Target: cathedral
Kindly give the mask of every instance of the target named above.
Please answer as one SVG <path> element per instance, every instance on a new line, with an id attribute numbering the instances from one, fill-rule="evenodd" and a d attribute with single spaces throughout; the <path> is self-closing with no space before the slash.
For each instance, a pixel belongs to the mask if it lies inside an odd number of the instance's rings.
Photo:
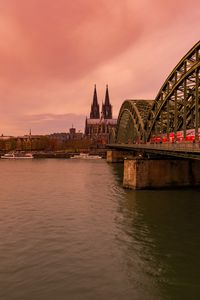
<path id="1" fill-rule="evenodd" d="M 97 94 L 96 85 L 95 85 L 94 89 L 93 100 L 91 105 L 90 118 L 86 118 L 85 129 L 85 134 L 86 136 L 94 139 L 98 139 L 101 143 L 106 143 L 110 132 L 111 128 L 116 126 L 117 122 L 117 119 L 113 119 L 112 112 L 112 106 L 110 102 L 108 87 L 108 84 L 106 87 L 105 100 L 102 104 L 101 114 L 100 112 L 100 108 L 99 107 Z"/>

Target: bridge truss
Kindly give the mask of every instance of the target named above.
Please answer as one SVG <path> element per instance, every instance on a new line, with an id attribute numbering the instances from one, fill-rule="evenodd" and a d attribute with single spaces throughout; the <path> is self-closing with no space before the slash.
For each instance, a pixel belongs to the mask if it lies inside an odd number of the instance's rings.
<path id="1" fill-rule="evenodd" d="M 200 127 L 200 40 L 180 61 L 173 70 L 164 83 L 155 99 L 156 100 L 126 100 L 122 105 L 120 110 L 116 130 L 111 132 L 110 143 L 135 143 L 138 141 L 148 142 L 154 136 L 158 136 L 165 133 L 168 139 L 171 132 L 174 132 L 174 141 L 176 142 L 178 131 L 183 131 L 184 141 L 186 138 L 186 131 L 189 129 L 195 129 L 195 141 L 198 141 L 198 130 Z"/>

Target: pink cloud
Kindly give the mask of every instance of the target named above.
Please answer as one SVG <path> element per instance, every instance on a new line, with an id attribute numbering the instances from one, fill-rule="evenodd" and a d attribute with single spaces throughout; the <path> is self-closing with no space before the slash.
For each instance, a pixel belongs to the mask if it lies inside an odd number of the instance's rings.
<path id="1" fill-rule="evenodd" d="M 5 31 L 4 36 L 8 35 L 7 43 L 9 47 L 3 47 L 3 52 L 0 48 L 0 61 L 1 65 L 6 66 L 0 72 L 3 76 L 7 75 L 15 80 L 31 78 L 45 80 L 45 77 L 53 77 L 70 80 L 80 77 L 103 62 L 107 61 L 122 52 L 136 42 L 149 29 L 153 29 L 157 26 L 161 26 L 169 21 L 173 22 L 172 18 L 182 12 L 181 9 L 184 5 L 184 1 L 176 1 L 176 6 L 172 0 L 166 1 L 155 0 L 150 3 L 147 1 L 141 1 L 140 5 L 131 0 L 125 0 L 119 3 L 113 0 L 102 0 L 97 3 L 92 0 L 83 0 L 67 1 L 59 0 L 55 1 L 43 0 L 17 0 L 13 1 L 3 0 L 3 5 L 5 13 L 4 18 Z"/>
<path id="2" fill-rule="evenodd" d="M 83 2 L 79 0 L 68 3 L 67 1 L 31 0 L 23 0 L 12 2 L 11 8 L 7 3 L 7 8 L 9 12 L 7 21 L 8 33 L 10 39 L 10 43 L 17 50 L 13 52 L 6 49 L 0 56 L 0 63 L 9 67 L 6 75 L 9 77 L 25 78 L 30 77 L 43 79 L 43 76 L 63 78 L 70 80 L 81 76 L 105 60 L 118 54 L 135 40 L 140 33 L 140 27 L 136 18 L 126 18 L 126 10 L 133 7 L 127 7 L 123 4 L 119 4 L 115 7 L 115 1 L 111 0 L 107 1 L 101 0 L 97 6 L 96 2 L 88 0 Z"/>
<path id="3" fill-rule="evenodd" d="M 21 123 L 26 121 L 24 116 L 52 114 L 69 116 L 69 113 L 80 115 L 88 115 L 92 98 L 93 86 L 96 82 L 100 101 L 104 100 L 105 84 L 109 83 L 112 104 L 116 116 L 122 102 L 126 98 L 154 98 L 165 79 L 175 65 L 200 37 L 200 5 L 198 0 L 191 0 L 189 6 L 187 1 L 143 0 L 139 1 L 127 0 L 120 1 L 112 0 L 76 0 L 72 1 L 62 0 L 53 1 L 49 0 L 0 0 L 0 102 L 1 106 L 0 115 L 2 121 L 2 131 L 11 130 L 18 132 L 24 128 Z M 53 126 L 63 128 L 55 117 L 51 124 L 46 122 L 47 132 L 53 130 Z M 42 130 L 37 126 L 38 132 Z"/>

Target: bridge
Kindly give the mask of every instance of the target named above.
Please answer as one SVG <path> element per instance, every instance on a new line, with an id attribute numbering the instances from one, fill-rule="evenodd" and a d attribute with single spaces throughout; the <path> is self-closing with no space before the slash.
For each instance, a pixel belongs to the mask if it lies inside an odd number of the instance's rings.
<path id="1" fill-rule="evenodd" d="M 193 182 L 198 185 L 200 184 L 200 174 L 194 171 L 195 167 L 191 170 L 191 164 L 200 166 L 200 70 L 200 40 L 192 48 L 180 61 L 175 67 L 165 81 L 154 100 L 126 100 L 122 105 L 119 114 L 116 128 L 111 131 L 108 147 L 113 157 L 108 158 L 108 161 L 120 160 L 131 155 L 134 159 L 138 158 L 164 160 L 167 165 L 167 158 L 171 158 L 169 161 L 176 159 L 179 161 L 176 168 L 182 163 L 186 165 L 188 170 L 188 179 L 193 174 Z M 181 157 L 185 160 L 180 162 Z M 151 166 L 155 166 L 155 162 Z M 173 171 L 169 169 L 169 172 Z"/>

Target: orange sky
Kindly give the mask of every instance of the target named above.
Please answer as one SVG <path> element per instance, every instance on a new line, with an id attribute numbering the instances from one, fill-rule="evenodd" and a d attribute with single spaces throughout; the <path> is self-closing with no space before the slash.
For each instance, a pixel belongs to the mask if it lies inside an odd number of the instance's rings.
<path id="1" fill-rule="evenodd" d="M 200 0 L 194 0 L 187 1 L 181 0 L 85 0 L 0 0 L 0 111 L 0 133 L 7 135 L 27 134 L 31 127 L 33 134 L 67 131 L 72 123 L 79 129 L 83 129 L 85 116 L 89 114 L 94 85 L 96 82 L 99 101 L 101 103 L 104 98 L 106 84 L 109 85 L 111 102 L 116 117 L 124 99 L 130 98 L 153 99 L 168 75 L 181 58 L 200 38 Z"/>

